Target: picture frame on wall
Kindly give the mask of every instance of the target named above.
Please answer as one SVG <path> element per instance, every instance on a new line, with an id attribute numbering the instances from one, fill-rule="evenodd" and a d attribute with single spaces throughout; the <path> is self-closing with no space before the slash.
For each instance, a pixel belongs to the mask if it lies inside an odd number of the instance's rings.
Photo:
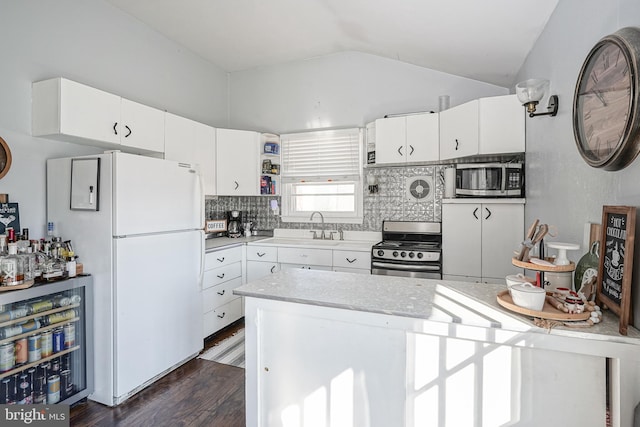
<path id="1" fill-rule="evenodd" d="M 632 323 L 631 294 L 635 233 L 636 208 L 629 206 L 603 206 L 600 252 L 596 296 L 597 301 L 608 308 L 620 317 L 619 333 L 626 336 L 628 325 Z"/>

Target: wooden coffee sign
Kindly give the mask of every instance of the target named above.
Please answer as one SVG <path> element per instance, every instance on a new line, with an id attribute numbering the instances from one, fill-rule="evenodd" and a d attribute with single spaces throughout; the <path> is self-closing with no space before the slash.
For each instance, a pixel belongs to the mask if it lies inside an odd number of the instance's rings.
<path id="1" fill-rule="evenodd" d="M 600 247 L 600 258 L 597 289 L 597 300 L 619 316 L 620 320 L 619 333 L 627 335 L 627 327 L 631 320 L 631 292 L 633 257 L 635 233 L 636 208 L 627 206 L 603 206 L 602 233 Z"/>

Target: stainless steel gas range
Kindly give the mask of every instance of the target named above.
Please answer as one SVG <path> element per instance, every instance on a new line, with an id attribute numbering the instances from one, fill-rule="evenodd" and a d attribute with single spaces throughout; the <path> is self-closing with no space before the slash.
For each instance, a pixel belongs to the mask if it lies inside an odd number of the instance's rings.
<path id="1" fill-rule="evenodd" d="M 441 223 L 437 222 L 402 221 L 383 221 L 382 241 L 372 246 L 371 267 L 372 274 L 438 279 L 442 279 L 442 265 L 441 246 L 442 242 Z"/>

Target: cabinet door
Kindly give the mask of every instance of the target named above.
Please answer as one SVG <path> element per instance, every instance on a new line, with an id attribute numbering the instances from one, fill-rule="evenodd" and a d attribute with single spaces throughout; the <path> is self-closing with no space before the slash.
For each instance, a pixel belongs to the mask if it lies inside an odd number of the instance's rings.
<path id="1" fill-rule="evenodd" d="M 259 177 L 258 173 L 259 165 L 259 134 L 256 132 L 225 129 L 216 129 L 216 182 L 218 195 L 259 195 Z"/>
<path id="2" fill-rule="evenodd" d="M 479 99 L 479 154 L 493 154 L 525 152 L 525 110 L 518 100 L 516 95 L 506 95 Z"/>
<path id="3" fill-rule="evenodd" d="M 205 195 L 215 195 L 215 128 L 209 126 L 198 122 L 169 113 L 165 113 L 165 159 L 194 164 L 198 164 L 203 182 Z"/>
<path id="4" fill-rule="evenodd" d="M 439 119 L 437 113 L 426 113 L 422 114 L 411 115 L 406 117 L 406 146 L 407 162 L 414 162 L 435 161 L 439 161 Z"/>
<path id="5" fill-rule="evenodd" d="M 51 82 L 56 86 L 60 85 L 59 115 L 60 125 L 60 133 L 86 139 L 116 144 L 120 144 L 120 137 L 119 132 L 121 101 L 120 97 L 94 88 L 64 79 L 57 79 Z"/>
<path id="6" fill-rule="evenodd" d="M 274 273 L 280 271 L 280 265 L 276 262 L 247 261 L 247 282 L 253 281 Z"/>
<path id="7" fill-rule="evenodd" d="M 504 276 L 522 271 L 512 265 L 511 260 L 514 255 L 514 250 L 519 248 L 524 236 L 524 204 L 482 204 L 482 279 L 493 278 L 500 283 L 504 283 Z"/>
<path id="8" fill-rule="evenodd" d="M 122 98 L 121 107 L 121 123 L 118 127 L 120 135 L 120 141 L 121 145 L 137 149 L 162 153 L 164 152 L 164 112 L 160 110 Z"/>
<path id="9" fill-rule="evenodd" d="M 376 164 L 399 163 L 404 163 L 406 160 L 406 122 L 405 117 L 394 117 L 390 118 L 379 119 L 375 121 L 375 129 L 376 135 L 375 139 L 376 145 Z"/>
<path id="10" fill-rule="evenodd" d="M 449 109 L 440 113 L 440 160 L 450 159 L 474 155 L 478 153 L 478 128 L 479 124 L 478 111 L 479 100 L 474 100 Z"/>
<path id="11" fill-rule="evenodd" d="M 442 249 L 443 275 L 468 276 L 481 276 L 482 246 L 481 224 L 482 206 L 478 204 L 442 204 L 442 234 L 443 238 Z"/>

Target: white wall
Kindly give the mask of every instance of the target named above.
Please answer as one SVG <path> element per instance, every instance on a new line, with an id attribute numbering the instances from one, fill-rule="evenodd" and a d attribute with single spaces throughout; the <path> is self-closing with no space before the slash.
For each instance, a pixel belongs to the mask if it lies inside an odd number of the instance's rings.
<path id="1" fill-rule="evenodd" d="M 482 96 L 503 95 L 509 93 L 508 89 L 364 53 L 348 52 L 233 73 L 230 77 L 230 127 L 283 133 L 313 129 L 360 126 L 388 114 L 422 111 L 438 111 L 438 96 L 450 95 L 451 107 Z"/>
<path id="2" fill-rule="evenodd" d="M 63 76 L 149 105 L 216 126 L 225 126 L 227 122 L 227 104 L 226 73 L 155 32 L 101 0 L 28 0 L 23 1 L 3 1 L 0 10 L 0 50 L 2 57 L 0 68 L 0 135 L 9 145 L 13 155 L 13 164 L 9 172 L 0 182 L 0 193 L 8 193 L 11 201 L 20 203 L 21 226 L 29 228 L 34 239 L 44 235 L 46 225 L 45 184 L 45 160 L 48 158 L 97 152 L 78 145 L 31 137 L 31 82 L 57 76 Z"/>
<path id="3" fill-rule="evenodd" d="M 640 26 L 640 3 L 636 0 L 617 0 L 604 2 L 599 0 L 561 0 L 558 5 L 544 32 L 526 61 L 518 77 L 518 81 L 534 77 L 551 79 L 551 92 L 559 95 L 560 109 L 556 118 L 542 117 L 527 119 L 527 202 L 525 212 L 527 225 L 537 218 L 543 223 L 556 225 L 559 232 L 556 241 L 582 243 L 585 222 L 601 223 L 602 205 L 628 205 L 640 207 L 640 158 L 621 171 L 609 172 L 588 166 L 582 159 L 576 147 L 572 125 L 572 102 L 578 74 L 587 54 L 599 39 L 626 26 Z M 582 246 L 581 250 L 568 254 L 575 262 L 589 249 Z M 636 274 L 633 293 L 640 296 L 640 274 Z M 635 267 L 636 273 L 640 267 L 640 258 L 636 258 Z M 636 319 L 640 320 L 640 311 L 636 311 Z M 640 253 L 640 247 L 636 247 L 636 254 Z M 636 303 L 636 309 L 640 309 L 640 304 Z"/>

